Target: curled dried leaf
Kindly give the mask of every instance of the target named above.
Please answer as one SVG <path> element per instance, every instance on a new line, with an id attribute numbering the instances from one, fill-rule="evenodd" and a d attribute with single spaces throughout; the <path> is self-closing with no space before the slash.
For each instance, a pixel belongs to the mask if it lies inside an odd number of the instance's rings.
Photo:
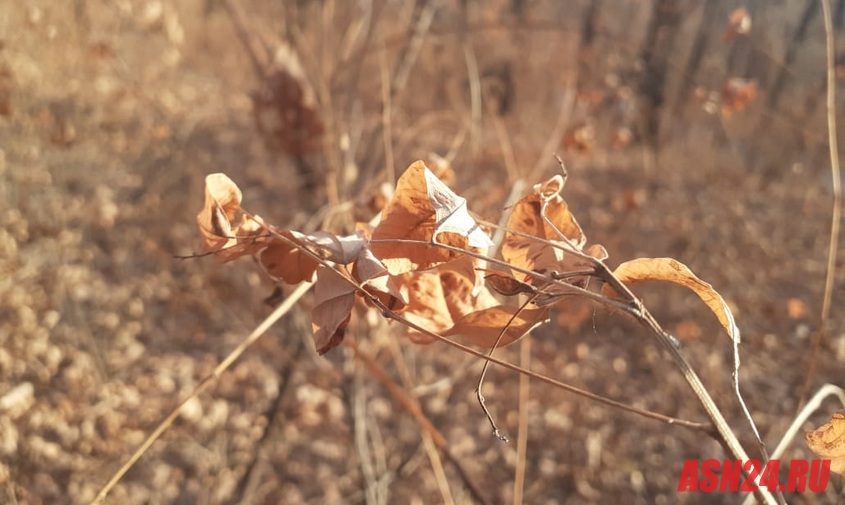
<path id="1" fill-rule="evenodd" d="M 298 242 L 323 259 L 341 264 L 348 264 L 358 259 L 361 254 L 366 242 L 363 232 L 356 232 L 355 234 L 347 236 L 339 236 L 328 232 L 320 231 L 309 234 L 292 231 L 292 236 L 296 238 Z"/>
<path id="2" fill-rule="evenodd" d="M 239 224 L 235 224 L 236 218 L 242 198 L 242 193 L 235 183 L 225 174 L 215 173 L 207 176 L 205 183 L 205 201 L 203 209 L 196 217 L 203 239 L 200 251 L 204 253 L 210 252 L 223 261 L 229 261 L 245 255 L 253 254 L 263 247 L 260 237 L 263 224 L 257 216 L 253 219 L 244 216 Z"/>
<path id="3" fill-rule="evenodd" d="M 820 457 L 831 460 L 831 465 L 830 470 L 841 475 L 845 475 L 845 412 L 835 412 L 829 422 L 810 432 L 806 433 L 805 438 L 810 449 Z"/>
<path id="4" fill-rule="evenodd" d="M 355 300 L 355 287 L 342 277 L 341 273 L 325 267 L 318 267 L 317 272 L 317 278 L 314 289 L 315 293 L 315 305 L 312 311 L 312 327 L 314 335 L 315 346 L 319 354 L 323 354 L 340 344 L 344 338 L 345 332 L 351 318 L 351 313 Z"/>
<path id="5" fill-rule="evenodd" d="M 484 278 L 487 285 L 496 292 L 505 296 L 514 296 L 521 293 L 534 294 L 538 289 L 509 275 L 496 272 L 493 273 L 488 273 Z"/>
<path id="6" fill-rule="evenodd" d="M 401 277 L 401 281 L 407 289 L 409 302 L 402 315 L 408 320 L 432 332 L 441 334 L 453 326 L 456 320 L 471 312 L 496 305 L 498 303 L 485 287 L 476 291 L 474 282 L 459 270 L 443 269 L 445 270 L 409 273 Z M 407 333 L 410 339 L 416 343 L 430 343 L 436 339 L 410 328 Z"/>
<path id="7" fill-rule="evenodd" d="M 377 297 L 387 307 L 395 312 L 403 312 L 408 302 L 408 291 L 397 278 L 390 275 L 383 263 L 375 257 L 368 247 L 364 246 L 361 250 L 359 256 L 353 265 L 352 276 L 371 294 Z"/>
<path id="8" fill-rule="evenodd" d="M 489 247 L 492 242 L 476 221 L 469 215 L 465 199 L 454 193 L 431 172 L 422 161 L 417 161 L 408 168 L 398 181 L 396 190 L 382 213 L 382 219 L 373 232 L 371 248 L 375 255 L 380 258 L 393 276 L 408 272 L 429 269 L 456 258 L 459 254 L 434 246 L 435 242 L 463 249 Z M 401 243 L 401 240 L 423 241 L 428 244 Z"/>
<path id="9" fill-rule="evenodd" d="M 717 317 L 729 336 L 737 342 L 741 339 L 740 332 L 732 313 L 723 297 L 709 284 L 697 277 L 686 265 L 672 258 L 641 258 L 623 263 L 614 271 L 614 275 L 625 284 L 630 284 L 642 281 L 658 280 L 672 282 L 686 287 L 695 292 Z M 607 284 L 604 288 L 604 294 L 612 296 L 616 294 Z"/>
<path id="10" fill-rule="evenodd" d="M 301 251 L 300 249 L 277 238 L 273 238 L 268 246 L 258 254 L 258 259 L 267 274 L 271 277 L 289 284 L 293 284 L 311 280 L 318 265 L 317 261 Z M 301 245 L 301 242 L 297 239 L 292 231 L 281 231 L 280 234 Z"/>
<path id="11" fill-rule="evenodd" d="M 507 225 L 508 230 L 502 248 L 502 255 L 508 263 L 524 269 L 536 271 L 564 271 L 561 263 L 567 254 L 560 248 L 554 247 L 544 241 L 563 244 L 560 236 L 561 232 L 573 247 L 580 249 L 585 245 L 586 239 L 580 226 L 570 211 L 566 203 L 558 193 L 563 185 L 563 179 L 558 175 L 543 183 L 534 187 L 535 191 L 520 200 L 514 207 Z M 532 283 L 533 278 L 523 274 L 521 280 L 528 283 Z M 546 216 L 551 224 L 545 222 L 543 218 L 544 204 Z"/>

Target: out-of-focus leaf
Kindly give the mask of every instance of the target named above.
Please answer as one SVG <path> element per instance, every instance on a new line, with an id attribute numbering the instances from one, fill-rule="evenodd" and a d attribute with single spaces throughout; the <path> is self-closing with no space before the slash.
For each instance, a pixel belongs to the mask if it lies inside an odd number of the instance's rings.
<path id="1" fill-rule="evenodd" d="M 806 441 L 810 449 L 816 454 L 822 458 L 831 460 L 831 465 L 830 470 L 841 475 L 845 475 L 845 412 L 835 412 L 832 416 L 831 420 L 817 429 L 807 433 L 805 436 Z"/>
<path id="2" fill-rule="evenodd" d="M 757 81 L 748 79 L 736 78 L 731 78 L 724 85 L 721 95 L 721 107 L 722 115 L 727 118 L 736 113 L 743 111 L 749 103 L 755 99 L 759 88 Z"/>
<path id="3" fill-rule="evenodd" d="M 739 35 L 749 34 L 752 23 L 751 16 L 745 8 L 740 7 L 731 12 L 728 21 L 728 26 L 722 36 L 722 41 L 731 41 Z"/>

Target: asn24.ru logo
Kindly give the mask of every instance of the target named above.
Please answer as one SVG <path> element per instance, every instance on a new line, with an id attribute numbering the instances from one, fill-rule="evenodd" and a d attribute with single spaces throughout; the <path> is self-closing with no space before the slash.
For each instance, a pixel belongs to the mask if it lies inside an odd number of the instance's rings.
<path id="1" fill-rule="evenodd" d="M 737 460 L 723 460 L 709 459 L 704 461 L 696 460 L 686 460 L 679 480 L 678 491 L 725 492 L 753 492 L 758 489 L 758 485 L 771 491 L 802 492 L 806 490 L 813 492 L 822 492 L 828 486 L 831 460 L 789 460 L 789 470 L 785 483 L 778 480 L 781 467 L 781 460 L 770 460 L 765 466 L 758 460 L 749 460 L 744 462 Z M 759 475 L 759 483 L 755 483 Z"/>

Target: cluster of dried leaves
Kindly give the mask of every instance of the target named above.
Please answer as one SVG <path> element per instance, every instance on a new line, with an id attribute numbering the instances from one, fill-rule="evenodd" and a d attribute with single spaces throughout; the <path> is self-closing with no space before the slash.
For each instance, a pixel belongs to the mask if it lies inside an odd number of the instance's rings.
<path id="1" fill-rule="evenodd" d="M 306 233 L 278 228 L 241 208 L 242 194 L 236 184 L 223 173 L 211 174 L 206 178 L 205 204 L 197 219 L 203 239 L 202 251 L 227 262 L 243 256 L 252 256 L 270 278 L 286 284 L 315 281 L 315 299 L 311 316 L 316 349 L 321 355 L 342 343 L 357 298 L 404 323 L 407 336 L 415 343 L 426 344 L 445 337 L 459 337 L 488 350 L 513 343 L 550 318 L 550 311 L 572 296 L 583 296 L 618 307 L 632 300 L 616 291 L 638 281 L 663 280 L 682 285 L 694 291 L 713 312 L 735 344 L 741 336 L 726 301 L 707 283 L 698 278 L 687 266 L 672 258 L 641 258 L 622 263 L 611 274 L 602 264 L 609 254 L 599 243 L 588 246 L 586 236 L 560 193 L 566 180 L 558 175 L 538 185 L 512 207 L 499 259 L 490 254 L 494 244 L 483 227 L 468 211 L 466 200 L 452 191 L 421 161 L 416 161 L 399 179 L 395 191 L 378 216 L 368 223 L 359 223 L 353 235 L 341 236 L 326 232 Z M 820 457 L 833 459 L 832 472 L 845 473 L 845 414 L 836 413 L 831 422 L 806 435 L 808 444 Z"/>
<path id="2" fill-rule="evenodd" d="M 591 281 L 608 252 L 598 243 L 587 247 L 587 238 L 560 193 L 565 180 L 558 175 L 539 185 L 513 206 L 499 260 L 489 255 L 493 242 L 479 223 L 469 213 L 466 200 L 453 192 L 421 161 L 414 162 L 399 179 L 394 193 L 381 212 L 371 223 L 359 223 L 355 233 L 344 237 L 325 232 L 305 233 L 278 228 L 241 209 L 242 193 L 224 173 L 207 176 L 205 206 L 197 217 L 203 240 L 202 252 L 212 254 L 225 261 L 251 255 L 270 277 L 287 285 L 316 279 L 312 321 L 316 348 L 321 355 L 342 342 L 357 298 L 402 317 L 411 341 L 428 344 L 439 337 L 457 336 L 484 349 L 511 344 L 548 319 L 551 309 L 573 295 L 612 300 L 619 296 L 614 289 Z M 740 336 L 728 307 L 720 295 L 678 261 L 665 258 L 648 258 L 622 263 L 614 274 L 624 283 L 646 280 L 666 280 L 684 285 L 696 292 L 719 318 L 728 333 L 737 341 Z"/>

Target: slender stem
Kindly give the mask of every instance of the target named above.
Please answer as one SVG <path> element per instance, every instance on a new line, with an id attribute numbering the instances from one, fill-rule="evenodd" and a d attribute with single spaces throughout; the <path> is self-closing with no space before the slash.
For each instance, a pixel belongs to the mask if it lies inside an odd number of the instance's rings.
<path id="1" fill-rule="evenodd" d="M 801 394 L 799 406 L 804 403 L 816 373 L 818 359 L 822 345 L 826 335 L 831 308 L 836 269 L 836 261 L 839 239 L 842 208 L 842 196 L 840 166 L 838 154 L 837 124 L 836 119 L 836 79 L 834 33 L 832 25 L 832 18 L 829 0 L 821 0 L 822 5 L 826 38 L 827 88 L 827 98 L 826 102 L 828 131 L 828 139 L 831 167 L 833 203 L 827 266 L 822 307 L 818 331 L 814 335 L 810 361 Z"/>
<path id="2" fill-rule="evenodd" d="M 493 434 L 502 441 L 506 443 L 509 441 L 508 437 L 501 432 L 486 405 L 485 399 L 482 391 L 483 383 L 491 362 L 488 358 L 484 363 L 476 391 L 477 398 L 493 430 Z M 538 296 L 535 294 L 523 303 L 515 313 L 510 318 L 500 331 L 493 345 L 489 351 L 487 357 L 491 357 L 499 345 L 507 330 L 519 314 Z"/>

